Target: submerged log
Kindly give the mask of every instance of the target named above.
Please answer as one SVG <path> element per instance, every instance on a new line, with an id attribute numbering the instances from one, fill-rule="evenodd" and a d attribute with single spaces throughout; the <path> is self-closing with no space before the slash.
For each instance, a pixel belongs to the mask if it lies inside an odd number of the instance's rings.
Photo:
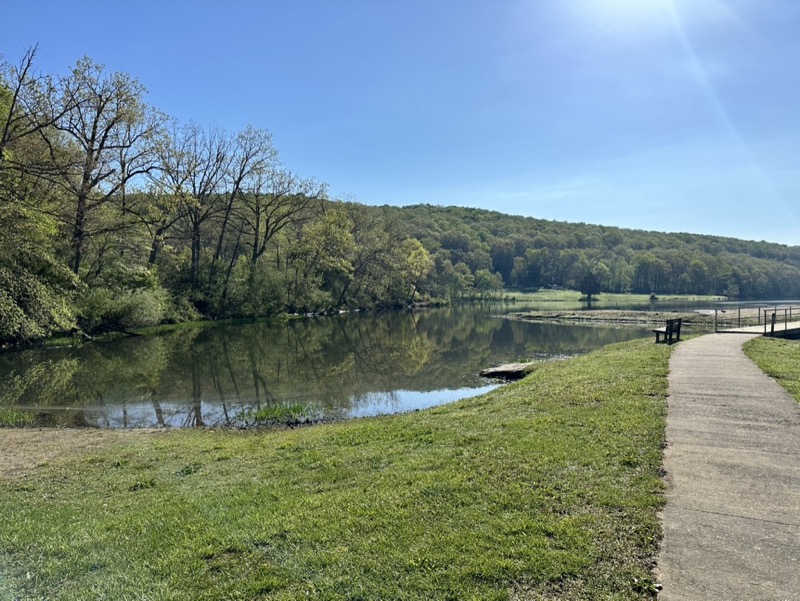
<path id="1" fill-rule="evenodd" d="M 517 380 L 523 378 L 533 370 L 535 363 L 511 363 L 485 369 L 480 372 L 480 376 L 491 378 L 501 378 L 509 380 Z"/>

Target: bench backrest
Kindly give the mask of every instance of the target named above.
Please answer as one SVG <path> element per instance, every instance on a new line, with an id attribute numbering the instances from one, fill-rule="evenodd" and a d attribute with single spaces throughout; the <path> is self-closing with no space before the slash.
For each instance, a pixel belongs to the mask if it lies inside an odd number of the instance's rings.
<path id="1" fill-rule="evenodd" d="M 679 336 L 681 326 L 682 318 L 677 318 L 673 319 L 666 319 L 666 331 L 665 333 L 667 337 L 671 337 L 672 332 L 676 332 Z"/>

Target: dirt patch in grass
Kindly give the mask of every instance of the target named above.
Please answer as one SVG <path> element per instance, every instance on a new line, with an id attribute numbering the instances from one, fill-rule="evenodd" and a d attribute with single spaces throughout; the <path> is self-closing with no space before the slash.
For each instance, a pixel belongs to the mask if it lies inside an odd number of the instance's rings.
<path id="1" fill-rule="evenodd" d="M 116 444 L 133 436 L 152 435 L 159 430 L 132 430 L 128 431 L 68 428 L 0 428 L 0 478 L 12 478 L 21 477 L 37 467 L 58 460 L 65 460 L 80 454 L 90 452 Z"/>

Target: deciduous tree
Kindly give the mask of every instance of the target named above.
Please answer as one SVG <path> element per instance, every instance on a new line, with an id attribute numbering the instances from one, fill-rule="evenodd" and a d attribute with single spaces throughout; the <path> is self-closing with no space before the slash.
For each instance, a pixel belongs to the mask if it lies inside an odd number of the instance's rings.
<path id="1" fill-rule="evenodd" d="M 53 180 L 63 189 L 70 204 L 65 209 L 64 219 L 70 230 L 70 267 L 76 274 L 80 274 L 86 240 L 92 236 L 125 227 L 120 223 L 92 224 L 91 216 L 109 202 L 122 202 L 129 185 L 156 168 L 155 137 L 161 132 L 163 117 L 144 103 L 144 87 L 135 79 L 124 73 L 106 73 L 104 67 L 85 57 L 79 60 L 69 75 L 60 80 L 58 86 L 60 95 L 52 105 L 51 116 L 55 127 L 62 135 L 58 141 L 66 144 L 69 153 L 63 162 L 54 155 L 54 163 L 58 169 Z"/>

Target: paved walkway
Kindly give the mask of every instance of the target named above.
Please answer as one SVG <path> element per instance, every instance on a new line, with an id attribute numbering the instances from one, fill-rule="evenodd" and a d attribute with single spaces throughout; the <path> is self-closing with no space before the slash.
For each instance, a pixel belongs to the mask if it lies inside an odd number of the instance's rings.
<path id="1" fill-rule="evenodd" d="M 663 589 L 659 601 L 745 600 L 750 601 L 800 600 L 800 406 L 775 382 L 758 369 L 743 353 L 740 346 L 756 334 L 711 334 L 680 343 L 674 350 L 670 366 L 665 466 L 668 485 L 667 504 L 663 513 L 664 539 L 658 562 Z"/>

